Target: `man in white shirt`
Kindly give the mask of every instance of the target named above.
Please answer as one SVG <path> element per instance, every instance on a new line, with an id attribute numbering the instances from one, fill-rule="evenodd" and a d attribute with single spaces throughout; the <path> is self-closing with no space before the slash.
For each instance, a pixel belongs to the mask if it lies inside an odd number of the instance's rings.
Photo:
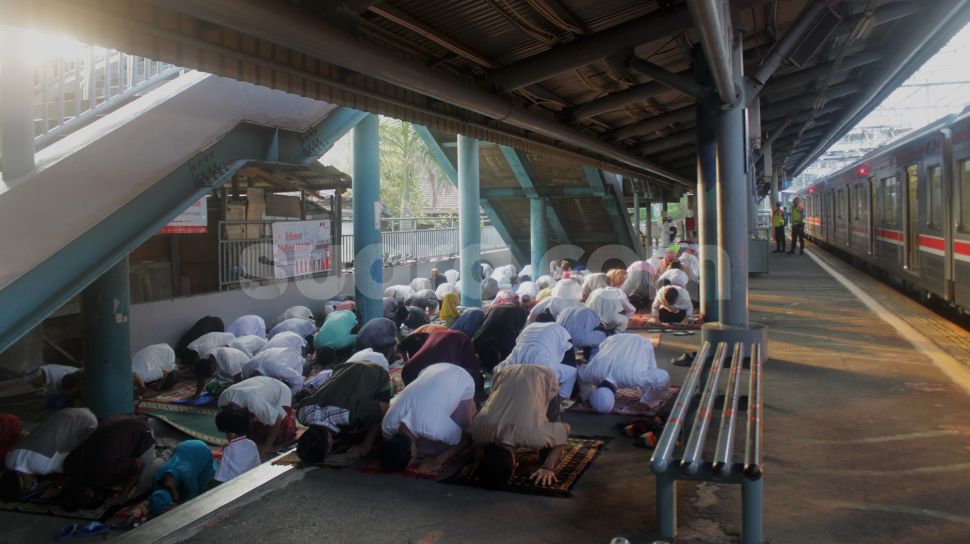
<path id="1" fill-rule="evenodd" d="M 219 347 L 210 351 L 196 364 L 195 371 L 197 383 L 197 396 L 201 394 L 204 388 L 214 394 L 218 394 L 227 387 L 240 380 L 243 367 L 252 357 L 243 351 L 230 347 Z M 206 382 L 210 377 L 214 379 L 207 386 Z"/>
<path id="2" fill-rule="evenodd" d="M 64 377 L 79 371 L 78 367 L 56 364 L 46 364 L 40 366 L 31 378 L 29 383 L 35 387 L 44 388 L 45 392 L 52 394 L 61 393 L 61 383 Z"/>
<path id="3" fill-rule="evenodd" d="M 271 377 L 259 376 L 254 376 L 231 386 L 221 393 L 218 400 L 219 409 L 241 410 L 249 414 L 262 429 L 258 434 L 263 435 L 263 439 L 257 441 L 262 451 L 269 451 L 279 437 L 285 421 L 290 417 L 289 407 L 292 403 L 292 394 L 289 387 L 282 382 Z"/>
<path id="4" fill-rule="evenodd" d="M 682 264 L 678 261 L 672 261 L 667 269 L 658 277 L 657 282 L 658 288 L 668 283 L 674 285 L 684 288 L 686 288 L 689 282 L 689 276 L 682 268 Z"/>
<path id="5" fill-rule="evenodd" d="M 262 347 L 260 351 L 279 347 L 290 349 L 298 353 L 305 353 L 305 349 L 307 345 L 307 341 L 306 337 L 290 331 L 284 331 L 273 335 L 267 343 Z"/>
<path id="6" fill-rule="evenodd" d="M 560 395 L 564 398 L 570 398 L 576 382 L 576 368 L 563 363 L 568 351 L 573 349 L 568 331 L 562 326 L 556 323 L 544 322 L 530 324 L 523 329 L 516 340 L 515 346 L 508 357 L 495 367 L 495 372 L 510 365 L 531 364 L 545 366 L 551 369 L 555 374 L 560 387 Z"/>
<path id="7" fill-rule="evenodd" d="M 423 451 L 437 453 L 435 457 L 422 464 L 418 471 L 431 474 L 444 463 L 468 447 L 471 441 L 466 431 L 476 411 L 474 402 L 475 384 L 468 372 L 454 364 L 444 362 L 431 365 L 422 370 L 416 379 L 391 401 L 382 423 L 382 432 L 384 443 L 381 449 L 381 463 L 384 470 L 393 472 L 405 470 Z"/>
<path id="8" fill-rule="evenodd" d="M 230 341 L 228 347 L 234 348 L 246 354 L 251 357 L 260 351 L 266 345 L 267 341 L 266 339 L 257 335 L 246 335 L 237 337 Z"/>
<path id="9" fill-rule="evenodd" d="M 233 323 L 226 327 L 226 331 L 238 337 L 253 335 L 265 338 L 266 334 L 266 324 L 262 317 L 255 315 L 245 315 L 236 319 Z"/>
<path id="10" fill-rule="evenodd" d="M 291 332 L 296 334 L 303 338 L 311 337 L 318 331 L 315 322 L 305 319 L 296 317 L 284 320 L 272 328 L 269 334 L 271 340 L 281 333 L 286 332 Z"/>
<path id="11" fill-rule="evenodd" d="M 301 354 L 290 349 L 277 347 L 264 349 L 257 354 L 244 365 L 241 373 L 244 380 L 256 376 L 264 376 L 276 379 L 286 384 L 290 389 L 292 394 L 296 395 L 303 387 L 304 382 L 303 373 L 304 359 Z"/>
<path id="12" fill-rule="evenodd" d="M 686 289 L 676 285 L 668 285 L 660 288 L 653 303 L 652 310 L 653 315 L 657 316 L 662 323 L 681 323 L 692 314 L 693 304 Z"/>
<path id="13" fill-rule="evenodd" d="M 585 304 L 599 316 L 601 322 L 607 331 L 622 332 L 626 329 L 630 317 L 635 313 L 636 309 L 628 300 L 625 293 L 619 288 L 613 287 L 595 289 Z"/>
<path id="14" fill-rule="evenodd" d="M 180 361 L 186 365 L 193 366 L 203 355 L 216 348 L 228 346 L 231 341 L 235 339 L 235 335 L 227 332 L 209 332 L 195 339 L 187 345 L 187 349 L 185 353 L 188 360 Z"/>
<path id="15" fill-rule="evenodd" d="M 175 385 L 179 376 L 176 369 L 175 352 L 169 345 L 162 343 L 148 346 L 137 352 L 132 357 L 132 368 L 136 390 L 141 393 L 148 387 L 156 387 L 162 390 L 169 390 Z"/>
<path id="16" fill-rule="evenodd" d="M 4 464 L 7 470 L 0 478 L 0 500 L 11 501 L 19 499 L 22 494 L 33 486 L 37 476 L 62 473 L 64 461 L 70 452 L 94 432 L 98 425 L 98 420 L 88 408 L 66 408 L 56 412 L 45 420 L 25 438 L 19 441 L 7 454 L 4 460 Z"/>
<path id="17" fill-rule="evenodd" d="M 670 384 L 670 378 L 668 372 L 657 367 L 652 344 L 649 340 L 639 335 L 631 334 L 618 334 L 608 338 L 600 345 L 600 349 L 587 365 L 582 365 L 578 370 L 581 393 L 595 411 L 602 413 L 610 413 L 613 409 L 616 390 L 622 388 L 636 388 L 640 390 L 642 403 L 649 404 L 663 396 Z"/>

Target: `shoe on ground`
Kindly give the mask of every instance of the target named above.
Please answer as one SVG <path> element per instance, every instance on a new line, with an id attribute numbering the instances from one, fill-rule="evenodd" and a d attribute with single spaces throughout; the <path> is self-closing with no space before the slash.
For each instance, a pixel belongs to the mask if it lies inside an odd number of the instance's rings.
<path id="1" fill-rule="evenodd" d="M 693 362 L 697 352 L 686 352 L 678 357 L 672 359 L 671 364 L 675 366 L 690 366 Z"/>

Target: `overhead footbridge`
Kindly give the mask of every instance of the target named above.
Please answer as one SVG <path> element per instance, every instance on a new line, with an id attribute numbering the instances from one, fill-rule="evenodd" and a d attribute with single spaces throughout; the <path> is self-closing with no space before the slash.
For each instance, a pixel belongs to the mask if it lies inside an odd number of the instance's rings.
<path id="1" fill-rule="evenodd" d="M 4 179 L 0 191 L 0 252 L 6 256 L 0 269 L 0 352 L 79 292 L 193 203 L 220 186 L 251 161 L 303 164 L 314 162 L 365 114 L 357 111 L 271 89 L 192 71 L 175 79 L 38 151 L 35 168 L 17 179 Z"/>

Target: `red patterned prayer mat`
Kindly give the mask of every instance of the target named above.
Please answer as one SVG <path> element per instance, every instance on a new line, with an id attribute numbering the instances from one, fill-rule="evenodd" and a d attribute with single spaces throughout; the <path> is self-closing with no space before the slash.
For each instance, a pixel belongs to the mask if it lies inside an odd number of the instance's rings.
<path id="1" fill-rule="evenodd" d="M 614 406 L 612 414 L 635 416 L 643 416 L 663 414 L 668 413 L 681 389 L 680 385 L 671 385 L 663 397 L 649 404 L 640 404 L 640 390 L 633 388 L 621 388 L 616 391 Z M 580 412 L 594 412 L 591 408 L 583 403 L 577 402 L 570 407 L 569 411 Z"/>
<path id="2" fill-rule="evenodd" d="M 627 330 L 651 330 L 653 329 L 666 331 L 669 330 L 699 330 L 703 324 L 704 320 L 702 315 L 696 315 L 688 317 L 684 323 L 662 323 L 654 316 L 650 314 L 638 314 L 633 315 L 630 319 L 627 326 Z"/>

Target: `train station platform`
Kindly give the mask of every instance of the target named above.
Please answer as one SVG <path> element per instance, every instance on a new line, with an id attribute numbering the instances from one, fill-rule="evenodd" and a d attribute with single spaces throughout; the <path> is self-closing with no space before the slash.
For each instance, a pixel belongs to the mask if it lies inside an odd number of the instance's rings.
<path id="1" fill-rule="evenodd" d="M 769 326 L 769 357 L 765 374 L 765 536 L 772 542 L 796 543 L 958 542 L 970 539 L 970 518 L 960 507 L 970 501 L 970 396 L 939 366 L 970 361 L 967 333 L 885 285 L 814 247 L 806 256 L 772 255 L 770 275 L 751 280 L 751 320 Z M 172 532 L 174 518 L 164 516 L 124 536 L 134 542 L 319 541 L 334 542 L 605 542 L 622 535 L 635 544 L 655 541 L 655 480 L 648 467 L 650 453 L 615 432 L 613 424 L 625 418 L 565 412 L 575 434 L 615 436 L 578 482 L 571 498 L 552 498 L 482 490 L 354 470 L 292 469 L 225 506 L 208 512 L 204 499 L 191 506 L 201 517 Z M 735 543 L 740 529 L 740 492 L 738 487 L 686 482 L 679 489 L 680 543 Z M 663 335 L 657 354 L 659 365 L 670 370 L 675 384 L 683 380 L 686 369 L 669 365 L 671 357 L 696 348 L 700 337 Z M 966 368 L 945 368 L 959 380 Z M 904 322 L 900 331 L 882 318 Z"/>

